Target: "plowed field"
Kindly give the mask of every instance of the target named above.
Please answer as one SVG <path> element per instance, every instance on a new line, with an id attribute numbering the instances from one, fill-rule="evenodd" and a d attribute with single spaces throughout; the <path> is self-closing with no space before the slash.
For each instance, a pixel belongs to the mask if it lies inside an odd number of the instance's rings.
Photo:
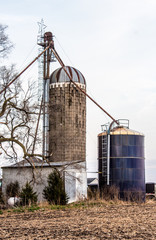
<path id="1" fill-rule="evenodd" d="M 4 212 L 0 217 L 0 239 L 17 239 L 15 240 L 34 239 L 60 239 L 58 240 L 67 239 L 89 239 L 87 240 L 100 239 L 104 240 L 107 239 L 143 239 L 148 240 L 156 239 L 156 203 L 153 203 L 137 205 L 109 204 L 97 206 L 86 206 L 79 208 L 66 208 L 63 210 L 47 210 L 41 209 L 37 211 L 33 212 L 13 213 L 15 212 Z"/>

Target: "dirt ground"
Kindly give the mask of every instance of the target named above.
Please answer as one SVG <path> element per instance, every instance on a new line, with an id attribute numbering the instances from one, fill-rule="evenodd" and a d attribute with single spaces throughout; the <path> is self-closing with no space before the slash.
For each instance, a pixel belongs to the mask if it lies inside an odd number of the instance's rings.
<path id="1" fill-rule="evenodd" d="M 58 240 L 67 239 L 86 239 L 90 240 L 97 239 L 134 239 L 132 240 L 139 239 L 156 239 L 156 202 L 137 205 L 110 204 L 95 206 L 85 206 L 80 208 L 76 208 L 60 210 L 47 210 L 41 209 L 34 212 L 26 212 L 20 213 L 6 212 L 0 215 L 0 239 L 14 239 L 19 240 L 32 239 L 36 240 L 41 239 L 60 239 Z"/>

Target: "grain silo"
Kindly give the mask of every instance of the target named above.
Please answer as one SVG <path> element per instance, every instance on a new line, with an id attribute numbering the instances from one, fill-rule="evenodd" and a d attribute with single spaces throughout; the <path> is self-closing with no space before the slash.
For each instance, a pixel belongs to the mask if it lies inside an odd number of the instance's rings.
<path id="1" fill-rule="evenodd" d="M 70 197 L 70 201 L 74 201 L 87 196 L 87 186 L 86 163 L 86 98 L 85 94 L 78 89 L 70 80 L 64 69 L 68 72 L 77 86 L 85 91 L 86 91 L 86 85 L 84 77 L 80 71 L 72 67 L 67 66 L 55 70 L 51 75 L 50 80 L 49 103 L 49 157 L 50 155 L 49 161 L 62 164 L 65 170 L 64 172 L 65 176 L 65 188 L 67 193 Z"/>
<path id="2" fill-rule="evenodd" d="M 50 160 L 55 162 L 59 161 L 63 162 L 65 161 L 69 162 L 78 161 L 84 161 L 85 163 L 86 157 L 86 96 L 81 92 L 71 83 L 69 78 L 62 67 L 53 72 L 50 78 L 50 90 L 49 113 L 50 127 L 49 142 L 50 156 Z M 76 69 L 72 67 L 65 67 L 68 72 L 72 77 L 73 81 L 80 87 L 81 87 L 84 91 L 86 87 L 85 83 L 85 79 L 81 72 Z"/>
<path id="3" fill-rule="evenodd" d="M 144 152 L 144 135 L 136 131 L 129 129 L 129 120 L 126 125 L 126 126 L 121 124 L 114 127 L 109 126 L 103 130 L 103 132 L 98 135 L 98 148 L 99 182 L 99 187 L 101 190 L 106 186 L 110 186 L 114 185 L 119 188 L 120 196 L 121 198 L 125 198 L 129 194 L 135 198 L 139 196 L 142 199 L 145 195 L 145 175 Z"/>

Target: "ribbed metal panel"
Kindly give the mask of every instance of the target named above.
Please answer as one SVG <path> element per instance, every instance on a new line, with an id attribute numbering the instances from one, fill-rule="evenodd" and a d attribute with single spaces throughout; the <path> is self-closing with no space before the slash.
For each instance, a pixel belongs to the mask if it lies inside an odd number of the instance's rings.
<path id="1" fill-rule="evenodd" d="M 117 129 L 118 128 L 111 130 L 110 137 L 110 185 L 115 185 L 119 188 L 121 198 L 125 192 L 136 192 L 144 194 L 145 192 L 145 175 L 144 152 L 144 135 L 134 131 L 127 129 L 123 128 Z M 99 142 L 99 158 L 98 156 L 99 162 L 99 183 L 100 189 L 107 184 L 106 180 L 107 178 L 105 169 L 107 164 L 105 151 L 103 147 L 103 141 L 104 143 L 107 136 L 106 132 L 105 132 L 98 135 Z M 126 132 L 127 130 L 127 134 L 125 134 Z M 105 168 L 104 166 L 105 163 Z"/>
<path id="2" fill-rule="evenodd" d="M 50 83 L 57 83 L 66 82 L 70 82 L 70 80 L 66 73 L 65 72 L 62 67 L 60 68 L 55 70 L 52 74 L 50 78 Z M 82 84 L 86 84 L 85 81 L 85 79 L 82 73 L 78 70 L 72 67 L 66 66 L 65 68 L 72 78 L 74 82 L 80 83 Z"/>

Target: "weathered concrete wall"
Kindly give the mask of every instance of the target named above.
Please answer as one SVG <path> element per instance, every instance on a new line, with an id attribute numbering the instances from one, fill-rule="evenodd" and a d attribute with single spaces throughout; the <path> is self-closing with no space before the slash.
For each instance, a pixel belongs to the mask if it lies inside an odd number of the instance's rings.
<path id="1" fill-rule="evenodd" d="M 49 142 L 50 156 L 50 160 L 55 162 L 60 160 L 61 162 L 66 161 L 72 162 L 77 160 L 86 161 L 86 97 L 83 93 L 76 89 L 76 87 L 71 83 L 55 83 L 50 85 L 50 101 L 49 110 L 50 116 L 49 114 L 50 124 L 50 135 L 49 133 L 50 138 Z M 80 83 L 80 87 L 85 91 L 85 85 Z"/>
<path id="2" fill-rule="evenodd" d="M 37 192 L 38 197 L 38 201 L 43 201 L 44 199 L 42 193 L 44 188 L 47 184 L 47 179 L 48 175 L 52 172 L 52 168 L 45 167 L 43 168 L 37 168 L 34 170 L 35 180 L 36 181 L 32 181 L 33 177 L 33 173 L 31 168 L 29 167 L 25 167 L 21 168 L 4 168 L 3 171 L 3 175 L 2 190 L 5 195 L 6 190 L 6 186 L 11 182 L 15 182 L 16 180 L 19 182 L 20 188 L 21 190 L 28 180 L 29 183 L 30 181 L 34 191 Z"/>
<path id="3" fill-rule="evenodd" d="M 21 190 L 24 185 L 25 187 L 26 182 L 31 182 L 34 191 L 37 192 L 38 198 L 38 202 L 45 201 L 42 194 L 44 188 L 47 184 L 47 179 L 48 175 L 52 172 L 53 168 L 49 167 L 36 167 L 34 171 L 34 172 L 32 172 L 32 168 L 28 167 L 8 167 L 3 168 L 3 176 L 2 191 L 5 195 L 6 190 L 6 186 L 11 182 L 19 181 L 20 188 Z M 81 163 L 74 166 L 66 166 L 66 167 L 65 171 L 61 166 L 60 170 L 63 170 L 63 174 L 65 178 L 65 190 L 67 194 L 69 197 L 69 202 L 77 201 L 78 200 L 87 197 L 87 178 L 85 168 L 85 163 Z M 35 177 L 35 181 L 31 181 L 33 180 L 33 173 Z"/>
<path id="4" fill-rule="evenodd" d="M 87 199 L 87 176 L 86 171 L 81 173 L 74 171 L 66 171 L 65 174 L 65 190 L 68 196 L 70 197 L 69 202 L 73 202 L 85 199 L 86 197 Z"/>

